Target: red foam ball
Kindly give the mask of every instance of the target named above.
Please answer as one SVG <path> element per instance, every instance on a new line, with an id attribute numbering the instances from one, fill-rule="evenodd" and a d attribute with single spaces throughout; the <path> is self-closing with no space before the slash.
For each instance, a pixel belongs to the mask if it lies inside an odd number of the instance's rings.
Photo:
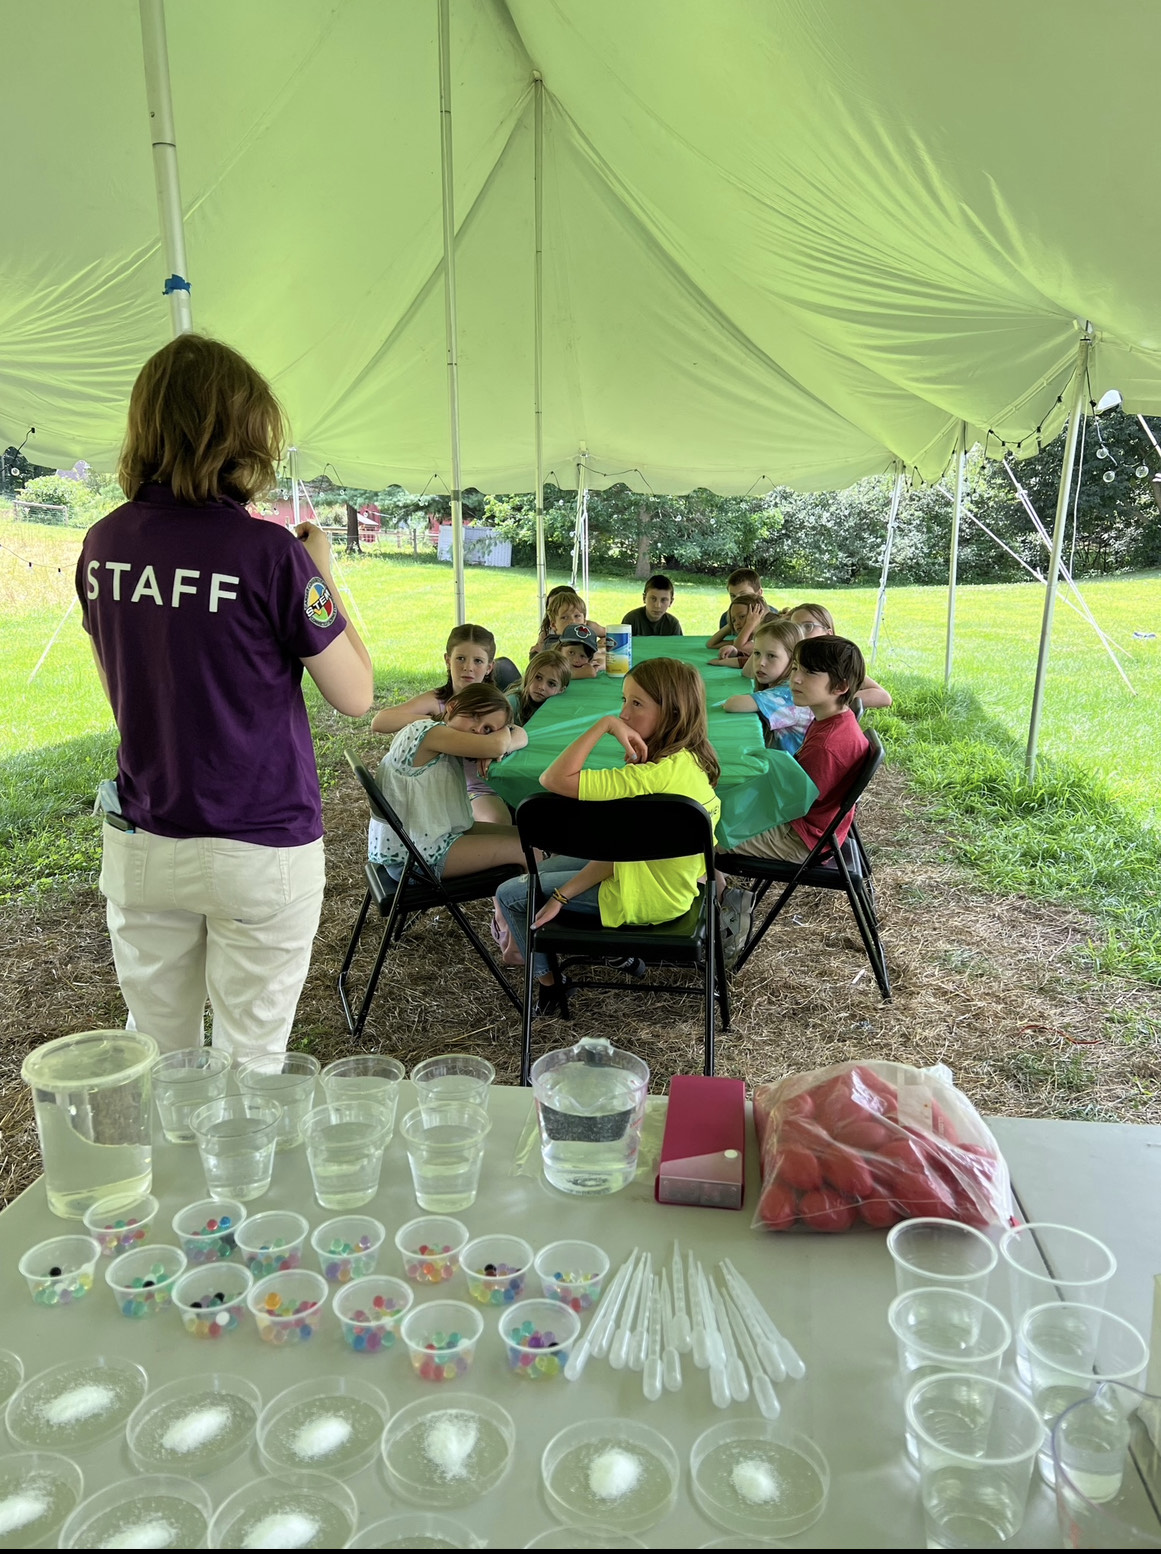
<path id="1" fill-rule="evenodd" d="M 873 1194 L 875 1189 L 874 1179 L 869 1166 L 858 1154 L 834 1147 L 822 1157 L 822 1170 L 824 1179 L 845 1195 L 860 1200 Z"/>
<path id="2" fill-rule="evenodd" d="M 823 1179 L 820 1161 L 815 1154 L 804 1148 L 791 1146 L 779 1149 L 776 1168 L 778 1177 L 785 1184 L 803 1191 L 815 1190 L 821 1187 Z"/>
<path id="3" fill-rule="evenodd" d="M 762 1190 L 759 1205 L 759 1214 L 766 1225 L 771 1229 L 777 1231 L 788 1230 L 796 1222 L 798 1215 L 798 1196 L 793 1190 L 777 1182 L 772 1182 Z"/>
<path id="4" fill-rule="evenodd" d="M 858 1208 L 858 1212 L 864 1223 L 874 1228 L 881 1229 L 889 1228 L 899 1221 L 900 1215 L 894 1204 L 886 1198 L 876 1197 L 862 1201 Z"/>
<path id="5" fill-rule="evenodd" d="M 841 1193 L 825 1188 L 803 1194 L 800 1205 L 802 1221 L 811 1229 L 828 1233 L 835 1233 L 848 1230 L 853 1226 L 855 1217 L 854 1207 L 847 1202 Z"/>

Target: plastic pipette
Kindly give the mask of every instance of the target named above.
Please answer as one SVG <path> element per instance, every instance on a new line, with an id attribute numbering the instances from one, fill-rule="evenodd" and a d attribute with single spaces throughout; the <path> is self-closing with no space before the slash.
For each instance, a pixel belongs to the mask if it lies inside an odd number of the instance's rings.
<path id="1" fill-rule="evenodd" d="M 767 1369 L 775 1380 L 783 1379 L 776 1373 L 779 1367 L 792 1379 L 802 1379 L 805 1375 L 805 1365 L 792 1344 L 785 1338 L 748 1283 L 737 1271 L 727 1258 L 721 1265 L 742 1309 L 750 1319 L 752 1333 L 762 1334 L 763 1342 L 757 1344 L 758 1353 Z M 771 1364 L 771 1351 L 776 1358 L 776 1364 Z"/>
<path id="2" fill-rule="evenodd" d="M 753 1394 L 763 1416 L 771 1421 L 780 1415 L 780 1405 L 773 1385 L 760 1363 L 745 1322 L 731 1297 L 727 1295 L 724 1299 L 727 1315 L 750 1372 Z"/>
<path id="3" fill-rule="evenodd" d="M 640 1300 L 637 1315 L 637 1325 L 633 1333 L 628 1352 L 628 1361 L 630 1369 L 639 1373 L 643 1369 L 648 1341 L 648 1331 L 650 1315 L 650 1302 L 652 1290 L 652 1254 L 645 1254 L 645 1270 L 642 1282 Z"/>
<path id="4" fill-rule="evenodd" d="M 663 1370 L 661 1356 L 662 1318 L 662 1307 L 660 1278 L 654 1277 L 649 1309 L 649 1327 L 647 1351 L 643 1367 L 643 1390 L 645 1398 L 650 1401 L 656 1401 L 661 1395 L 663 1388 Z"/>
<path id="5" fill-rule="evenodd" d="M 675 1315 L 670 1290 L 668 1273 L 663 1270 L 661 1283 L 662 1287 L 662 1323 L 663 1345 L 662 1359 L 663 1379 L 665 1389 L 671 1391 L 681 1390 L 682 1380 L 680 1355 L 674 1341 L 674 1327 Z"/>
<path id="6" fill-rule="evenodd" d="M 672 1342 L 678 1353 L 688 1353 L 691 1347 L 692 1331 L 690 1320 L 686 1307 L 686 1301 L 680 1249 L 679 1243 L 675 1240 L 671 1263 L 673 1311 Z"/>
<path id="7" fill-rule="evenodd" d="M 726 1359 L 725 1345 L 717 1326 L 716 1316 L 710 1291 L 710 1281 L 699 1263 L 697 1270 L 699 1286 L 699 1299 L 706 1331 L 707 1351 L 710 1367 L 725 1369 Z"/>
<path id="8" fill-rule="evenodd" d="M 726 1353 L 726 1375 L 732 1399 L 740 1403 L 747 1401 L 750 1394 L 749 1381 L 735 1341 L 721 1293 L 715 1284 L 711 1283 L 710 1290 L 715 1309 L 715 1317 Z"/>
<path id="9" fill-rule="evenodd" d="M 699 1288 L 696 1273 L 696 1266 L 692 1251 L 688 1253 L 687 1272 L 687 1286 L 689 1294 L 691 1321 L 691 1348 L 694 1362 L 698 1369 L 706 1369 L 709 1364 L 706 1330 L 701 1308 Z"/>
<path id="10" fill-rule="evenodd" d="M 569 1381 L 578 1379 L 583 1371 L 591 1354 L 600 1356 L 604 1352 L 597 1348 L 604 1334 L 610 1332 L 637 1253 L 636 1248 L 615 1275 L 605 1299 L 605 1305 L 591 1325 L 581 1343 L 574 1348 L 564 1369 L 564 1375 Z"/>
<path id="11" fill-rule="evenodd" d="M 622 1318 L 609 1351 L 609 1363 L 612 1368 L 618 1370 L 625 1368 L 628 1360 L 633 1332 L 633 1326 L 643 1275 L 648 1258 L 646 1254 L 634 1270 L 625 1303 Z"/>

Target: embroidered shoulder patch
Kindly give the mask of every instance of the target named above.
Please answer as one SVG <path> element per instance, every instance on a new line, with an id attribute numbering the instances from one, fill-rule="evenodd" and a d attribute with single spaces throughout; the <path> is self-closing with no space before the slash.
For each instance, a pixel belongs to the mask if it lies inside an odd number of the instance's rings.
<path id="1" fill-rule="evenodd" d="M 307 619 L 314 625 L 325 629 L 330 627 L 337 617 L 337 608 L 331 592 L 320 576 L 311 579 L 306 588 L 304 602 L 304 609 Z"/>

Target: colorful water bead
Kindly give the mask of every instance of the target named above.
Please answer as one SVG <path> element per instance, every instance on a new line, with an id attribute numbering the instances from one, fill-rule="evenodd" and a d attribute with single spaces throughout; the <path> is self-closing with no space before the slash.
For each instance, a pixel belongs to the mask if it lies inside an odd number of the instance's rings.
<path id="1" fill-rule="evenodd" d="M 280 1344 L 309 1341 L 315 1331 L 319 1303 L 303 1300 L 296 1303 L 285 1300 L 274 1290 L 265 1295 L 264 1310 L 258 1317 L 260 1336 L 264 1341 Z"/>
<path id="2" fill-rule="evenodd" d="M 480 1303 L 494 1305 L 515 1303 L 523 1291 L 526 1280 L 526 1269 L 500 1262 L 486 1264 L 481 1272 L 468 1273 L 469 1294 Z"/>
<path id="3" fill-rule="evenodd" d="M 574 1270 L 564 1271 L 557 1270 L 551 1274 L 551 1283 L 546 1281 L 545 1293 L 547 1297 L 558 1301 L 576 1312 L 590 1309 L 600 1297 L 603 1285 L 603 1278 L 595 1271 Z"/>
<path id="4" fill-rule="evenodd" d="M 436 1331 L 421 1349 L 413 1349 L 411 1353 L 412 1365 L 422 1379 L 436 1381 L 452 1380 L 467 1373 L 474 1359 L 475 1345 L 466 1343 L 459 1332 L 454 1331 L 446 1333 Z"/>
<path id="5" fill-rule="evenodd" d="M 151 1266 L 148 1277 L 135 1278 L 124 1294 L 119 1297 L 122 1314 L 131 1317 L 139 1317 L 152 1314 L 158 1309 L 170 1303 L 172 1286 L 177 1274 L 167 1275 L 165 1264 L 159 1261 Z"/>
<path id="6" fill-rule="evenodd" d="M 323 1271 L 328 1281 L 346 1283 L 353 1278 L 366 1276 L 373 1272 L 376 1260 L 370 1235 L 365 1234 L 354 1244 L 337 1239 L 330 1243 Z"/>
<path id="7" fill-rule="evenodd" d="M 276 1238 L 272 1244 L 263 1244 L 248 1262 L 255 1281 L 274 1273 L 287 1271 L 301 1266 L 301 1237 L 297 1244 L 288 1248 L 284 1238 Z"/>
<path id="8" fill-rule="evenodd" d="M 414 1281 L 433 1284 L 449 1280 L 454 1276 L 455 1268 L 451 1243 L 438 1248 L 423 1244 L 413 1253 L 408 1254 L 406 1265 L 407 1276 Z"/>
<path id="9" fill-rule="evenodd" d="M 119 1254 L 144 1241 L 148 1233 L 148 1225 L 142 1223 L 135 1217 L 107 1222 L 104 1226 L 97 1228 L 95 1233 L 103 1255 Z"/>
<path id="10" fill-rule="evenodd" d="M 235 1330 L 241 1323 L 241 1310 L 237 1300 L 227 1305 L 224 1293 L 216 1292 L 203 1300 L 192 1302 L 189 1308 L 182 1312 L 183 1323 L 187 1332 L 198 1338 L 217 1339 Z"/>
<path id="11" fill-rule="evenodd" d="M 343 1323 L 343 1335 L 349 1347 L 358 1352 L 373 1353 L 389 1349 L 395 1344 L 394 1320 L 404 1306 L 403 1302 L 381 1294 L 375 1296 L 371 1302 L 372 1310 L 368 1312 L 359 1307 Z"/>
<path id="12" fill-rule="evenodd" d="M 33 1302 L 46 1306 L 69 1305 L 77 1302 L 84 1298 L 92 1288 L 93 1278 L 91 1271 L 83 1270 L 63 1276 L 60 1267 L 53 1267 L 45 1281 L 33 1293 Z"/>
<path id="13" fill-rule="evenodd" d="M 531 1320 L 526 1320 L 507 1334 L 507 1350 L 510 1369 L 530 1379 L 545 1379 L 560 1374 L 569 1356 L 551 1330 L 537 1330 Z"/>
<path id="14" fill-rule="evenodd" d="M 232 1217 L 224 1214 L 220 1219 L 211 1217 L 200 1229 L 188 1232 L 183 1239 L 183 1249 L 190 1261 L 196 1264 L 208 1263 L 229 1258 L 234 1251 L 235 1241 Z"/>

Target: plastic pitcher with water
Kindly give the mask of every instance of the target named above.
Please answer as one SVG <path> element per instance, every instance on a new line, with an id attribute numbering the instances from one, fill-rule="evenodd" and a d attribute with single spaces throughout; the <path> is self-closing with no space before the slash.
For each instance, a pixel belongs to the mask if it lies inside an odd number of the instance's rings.
<path id="1" fill-rule="evenodd" d="M 649 1065 L 629 1052 L 614 1047 L 607 1039 L 583 1038 L 576 1046 L 547 1053 L 532 1066 L 531 1079 L 536 1103 L 544 1171 L 550 1184 L 567 1193 L 578 1195 L 614 1193 L 626 1186 L 635 1174 L 649 1078 Z"/>
<path id="2" fill-rule="evenodd" d="M 149 1191 L 152 1182 L 150 1069 L 160 1050 L 153 1038 L 133 1030 L 98 1030 L 57 1038 L 33 1050 L 23 1061 L 22 1077 L 32 1090 L 49 1209 L 62 1218 L 79 1219 L 97 1199 L 117 1196 L 129 1201 Z"/>

